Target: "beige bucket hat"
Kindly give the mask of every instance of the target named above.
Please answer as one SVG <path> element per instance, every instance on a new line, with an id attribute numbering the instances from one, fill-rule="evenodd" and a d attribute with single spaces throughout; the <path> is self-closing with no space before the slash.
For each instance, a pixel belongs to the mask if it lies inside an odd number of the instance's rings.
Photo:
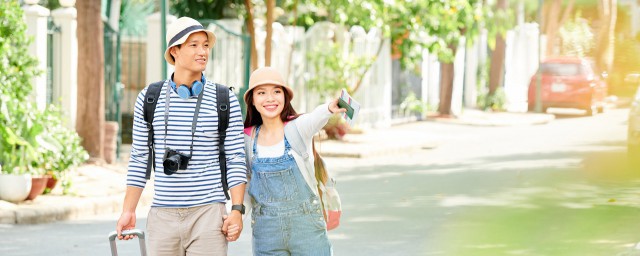
<path id="1" fill-rule="evenodd" d="M 208 37 L 209 44 L 209 48 L 213 47 L 216 41 L 216 35 L 211 31 L 206 29 L 197 21 L 191 18 L 187 17 L 181 17 L 169 25 L 167 29 L 166 38 L 167 44 L 167 48 L 164 55 L 166 61 L 171 65 L 175 65 L 174 60 L 170 53 L 171 47 L 179 45 L 184 43 L 189 36 L 193 33 L 202 31 L 207 33 Z"/>
<path id="2" fill-rule="evenodd" d="M 288 93 L 292 99 L 294 94 L 292 89 L 288 86 L 286 86 L 285 82 L 282 76 L 278 71 L 278 70 L 272 67 L 263 67 L 259 68 L 252 72 L 249 82 L 249 87 L 243 96 L 246 104 L 247 98 L 250 94 L 253 89 L 261 85 L 278 85 L 283 87 Z"/>

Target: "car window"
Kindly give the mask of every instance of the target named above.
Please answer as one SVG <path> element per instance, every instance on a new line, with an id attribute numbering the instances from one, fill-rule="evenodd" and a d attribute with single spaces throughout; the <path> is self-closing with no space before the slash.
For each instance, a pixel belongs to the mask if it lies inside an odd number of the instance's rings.
<path id="1" fill-rule="evenodd" d="M 575 76 L 581 74 L 581 65 L 576 63 L 543 63 L 541 66 L 541 70 L 542 74 L 546 75 L 563 76 Z"/>

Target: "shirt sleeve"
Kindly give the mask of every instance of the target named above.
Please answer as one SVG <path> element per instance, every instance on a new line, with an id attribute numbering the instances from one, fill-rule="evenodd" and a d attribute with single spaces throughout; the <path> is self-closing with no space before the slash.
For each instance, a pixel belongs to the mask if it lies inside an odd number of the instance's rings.
<path id="1" fill-rule="evenodd" d="M 247 183 L 247 173 L 244 144 L 244 136 L 243 129 L 244 131 L 242 116 L 240 106 L 237 98 L 234 93 L 230 93 L 230 110 L 229 125 L 227 129 L 225 143 L 225 149 L 227 165 L 227 181 L 230 189 L 241 184 Z"/>
<path id="2" fill-rule="evenodd" d="M 327 123 L 332 114 L 328 109 L 328 104 L 322 104 L 315 108 L 312 112 L 308 113 L 302 115 L 297 118 L 297 127 L 299 131 L 301 136 L 305 139 L 310 138 L 322 129 Z"/>
<path id="3" fill-rule="evenodd" d="M 132 139 L 130 158 L 128 166 L 127 179 L 126 185 L 143 188 L 146 186 L 146 181 L 145 177 L 148 159 L 149 151 L 147 146 L 148 134 L 146 123 L 144 120 L 143 108 L 144 104 L 144 96 L 148 88 L 148 87 L 140 92 L 136 100 L 134 111 Z"/>

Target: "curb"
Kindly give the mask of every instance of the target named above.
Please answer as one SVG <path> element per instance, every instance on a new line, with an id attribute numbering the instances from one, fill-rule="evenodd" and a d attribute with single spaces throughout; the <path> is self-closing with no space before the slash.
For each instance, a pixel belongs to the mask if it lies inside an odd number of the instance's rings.
<path id="1" fill-rule="evenodd" d="M 4 201 L 0 201 L 0 224 L 39 224 L 67 220 L 85 218 L 108 213 L 115 213 L 121 211 L 123 203 L 123 195 L 111 195 L 95 197 L 52 196 L 46 195 L 42 195 L 31 202 L 16 204 Z M 143 193 L 137 208 L 151 206 L 151 197 Z"/>
<path id="2" fill-rule="evenodd" d="M 549 114 L 526 114 L 504 113 L 493 114 L 482 115 L 484 114 L 474 115 L 463 115 L 458 118 L 429 118 L 428 120 L 440 123 L 464 125 L 477 126 L 508 126 L 531 125 L 539 125 L 546 124 L 554 120 L 555 120 L 555 115 Z M 504 118 L 499 116 L 505 116 L 510 115 L 511 117 Z"/>
<path id="3" fill-rule="evenodd" d="M 324 157 L 349 158 L 364 158 L 384 155 L 395 154 L 406 152 L 411 152 L 426 149 L 432 149 L 437 147 L 436 143 L 431 142 L 421 143 L 416 143 L 412 145 L 393 146 L 385 145 L 377 145 L 376 147 L 362 148 L 362 145 L 359 145 L 348 142 L 336 142 L 332 141 L 330 142 L 322 142 L 322 146 L 317 148 L 318 152 Z"/>

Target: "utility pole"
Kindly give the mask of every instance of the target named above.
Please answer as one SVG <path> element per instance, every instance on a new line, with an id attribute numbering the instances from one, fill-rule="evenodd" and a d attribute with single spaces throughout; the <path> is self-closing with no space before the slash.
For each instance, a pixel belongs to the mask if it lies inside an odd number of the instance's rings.
<path id="1" fill-rule="evenodd" d="M 167 5 L 167 0 L 160 0 L 161 4 L 161 41 L 162 45 L 160 49 L 161 49 L 161 54 L 158 55 L 161 57 L 162 69 L 162 79 L 167 79 L 167 63 L 165 59 L 164 58 L 164 52 L 166 48 L 167 44 L 166 39 L 166 27 Z"/>

